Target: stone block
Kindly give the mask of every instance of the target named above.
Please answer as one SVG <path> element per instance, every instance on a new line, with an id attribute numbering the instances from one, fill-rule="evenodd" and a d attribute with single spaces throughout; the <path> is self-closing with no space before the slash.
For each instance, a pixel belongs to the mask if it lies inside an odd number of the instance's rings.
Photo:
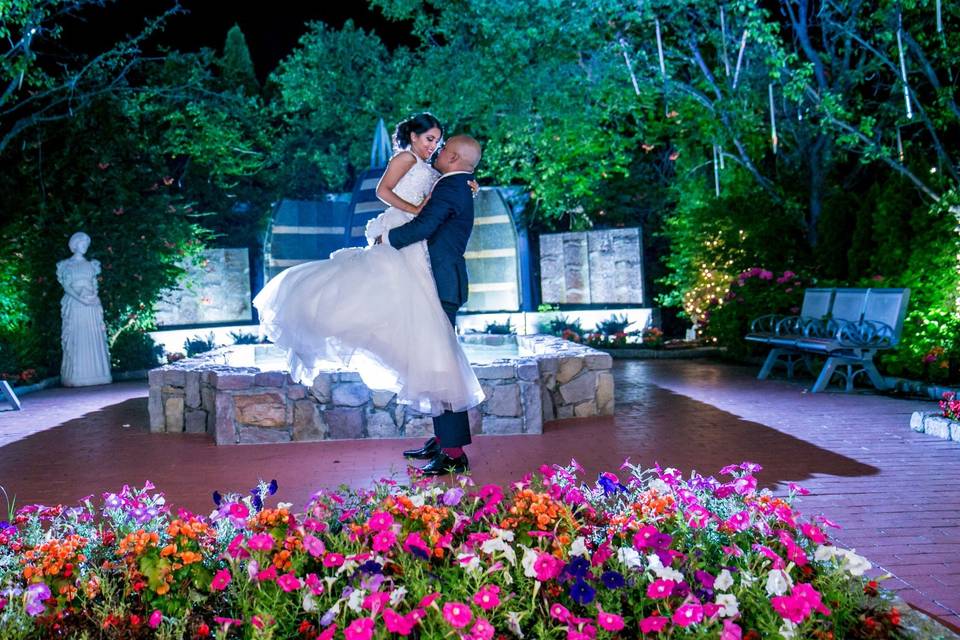
<path id="1" fill-rule="evenodd" d="M 514 378 L 516 374 L 515 366 L 512 364 L 493 364 L 473 367 L 478 379 L 495 380 Z"/>
<path id="2" fill-rule="evenodd" d="M 389 391 L 379 390 L 372 390 L 372 398 L 374 407 L 381 409 L 385 408 L 393 400 L 396 395 L 395 393 Z"/>
<path id="3" fill-rule="evenodd" d="M 161 391 L 164 397 L 185 397 L 185 392 L 183 387 L 176 387 L 168 385 L 161 386 Z"/>
<path id="4" fill-rule="evenodd" d="M 915 431 L 922 433 L 924 430 L 924 418 L 926 414 L 924 412 L 916 411 L 912 413 L 910 420 L 910 428 Z"/>
<path id="5" fill-rule="evenodd" d="M 165 424 L 164 405 L 161 392 L 159 387 L 151 386 L 149 390 L 148 406 L 149 422 L 150 433 L 163 432 L 165 429 Z"/>
<path id="6" fill-rule="evenodd" d="M 204 370 L 200 372 L 200 379 L 202 384 L 207 385 L 211 385 L 215 384 L 216 380 L 216 372 L 209 370 Z"/>
<path id="7" fill-rule="evenodd" d="M 258 394 L 242 395 L 234 395 L 234 401 L 237 421 L 243 424 L 261 427 L 281 427 L 287 425 L 286 404 L 284 394 L 277 392 L 267 392 Z"/>
<path id="8" fill-rule="evenodd" d="M 185 386 L 186 378 L 185 371 L 181 369 L 166 369 L 164 375 L 164 384 L 170 386 L 182 388 Z"/>
<path id="9" fill-rule="evenodd" d="M 390 413 L 385 411 L 375 411 L 367 415 L 367 433 L 369 438 L 395 438 L 400 437 L 400 430 Z"/>
<path id="10" fill-rule="evenodd" d="M 613 367 L 612 357 L 609 353 L 597 352 L 595 353 L 588 353 L 583 359 L 586 367 L 593 370 L 604 369 L 609 369 Z"/>
<path id="11" fill-rule="evenodd" d="M 615 410 L 614 377 L 609 371 L 602 371 L 597 374 L 596 402 L 599 415 L 613 415 Z"/>
<path id="12" fill-rule="evenodd" d="M 300 400 L 306 398 L 306 386 L 299 384 L 293 384 L 287 387 L 287 395 L 288 399 L 293 400 Z"/>
<path id="13" fill-rule="evenodd" d="M 516 366 L 516 377 L 521 380 L 528 381 L 534 381 L 539 379 L 540 375 L 536 360 L 531 358 L 522 360 L 519 361 Z"/>
<path id="14" fill-rule="evenodd" d="M 215 420 L 214 431 L 215 441 L 218 445 L 227 444 L 236 444 L 238 439 L 234 416 L 235 416 L 233 397 L 231 394 L 224 392 L 217 392 L 215 400 Z"/>
<path id="15" fill-rule="evenodd" d="M 326 435 L 326 427 L 317 404 L 308 399 L 298 399 L 293 404 L 293 430 L 292 437 L 294 441 L 312 441 L 323 440 Z"/>
<path id="16" fill-rule="evenodd" d="M 198 408 L 201 406 L 200 381 L 200 373 L 197 371 L 188 371 L 185 375 L 185 386 L 184 386 L 186 406 L 192 408 Z"/>
<path id="17" fill-rule="evenodd" d="M 506 417 L 515 417 L 521 415 L 520 393 L 519 386 L 515 384 L 510 384 L 500 385 L 492 387 L 492 393 L 482 405 L 484 412 L 491 415 Z"/>
<path id="18" fill-rule="evenodd" d="M 468 417 L 471 435 L 478 435 L 482 433 L 483 415 L 479 408 L 480 407 L 473 407 L 468 410 Z"/>
<path id="19" fill-rule="evenodd" d="M 358 407 L 366 405 L 370 399 L 370 391 L 363 383 L 353 382 L 334 384 L 332 391 L 332 399 L 334 404 L 338 406 Z"/>
<path id="20" fill-rule="evenodd" d="M 950 423 L 950 439 L 956 442 L 960 442 L 960 422 L 952 421 Z"/>
<path id="21" fill-rule="evenodd" d="M 329 403 L 332 399 L 332 394 L 333 374 L 324 372 L 317 375 L 312 384 L 309 392 L 321 403 Z"/>
<path id="22" fill-rule="evenodd" d="M 208 412 L 213 412 L 215 403 L 216 391 L 213 387 L 202 383 L 200 387 L 201 403 L 201 407 Z"/>
<path id="23" fill-rule="evenodd" d="M 550 374 L 556 374 L 559 370 L 560 358 L 554 357 L 547 357 L 538 359 L 538 365 L 541 375 Z"/>
<path id="24" fill-rule="evenodd" d="M 188 407 L 185 412 L 185 431 L 188 433 L 206 433 L 207 429 L 207 412 L 202 409 Z"/>
<path id="25" fill-rule="evenodd" d="M 239 444 L 262 444 L 285 443 L 291 441 L 291 435 L 289 431 L 285 429 L 278 429 L 247 426 L 241 426 L 239 429 Z"/>
<path id="26" fill-rule="evenodd" d="M 523 434 L 523 420 L 520 418 L 501 418 L 490 416 L 485 416 L 483 420 L 483 433 L 487 435 L 498 435 Z"/>
<path id="27" fill-rule="evenodd" d="M 522 407 L 523 409 L 521 414 L 524 419 L 524 433 L 542 433 L 543 417 L 542 397 L 539 385 L 532 383 L 520 383 L 520 391 Z"/>
<path id="28" fill-rule="evenodd" d="M 164 417 L 165 425 L 164 430 L 167 432 L 182 432 L 184 429 L 184 398 L 181 396 L 169 397 L 164 399 Z"/>
<path id="29" fill-rule="evenodd" d="M 148 380 L 149 386 L 154 387 L 154 386 L 158 387 L 163 386 L 164 382 L 164 370 L 160 368 L 148 370 Z"/>
<path id="30" fill-rule="evenodd" d="M 570 381 L 580 372 L 583 367 L 583 359 L 576 357 L 565 357 L 560 359 L 558 371 L 556 377 L 559 384 L 565 384 Z"/>
<path id="31" fill-rule="evenodd" d="M 556 407 L 556 419 L 565 419 L 573 417 L 574 406 L 569 404 L 562 404 Z"/>
<path id="32" fill-rule="evenodd" d="M 577 417 L 590 417 L 598 415 L 597 406 L 596 402 L 592 400 L 578 404 L 574 408 L 574 415 Z"/>
<path id="33" fill-rule="evenodd" d="M 926 418 L 924 426 L 924 432 L 931 435 L 945 439 L 950 439 L 950 421 L 947 419 L 939 416 L 931 415 Z"/>
<path id="34" fill-rule="evenodd" d="M 597 384 L 597 373 L 589 370 L 583 372 L 577 377 L 566 383 L 560 385 L 559 390 L 565 404 L 577 404 L 589 400 L 595 400 Z"/>
<path id="35" fill-rule="evenodd" d="M 556 375 L 551 373 L 547 373 L 542 376 L 542 383 L 544 386 L 552 391 L 557 389 L 558 384 L 556 379 Z"/>
<path id="36" fill-rule="evenodd" d="M 362 378 L 360 377 L 359 373 L 352 371 L 339 371 L 339 381 L 349 383 L 357 383 L 362 382 Z"/>
<path id="37" fill-rule="evenodd" d="M 216 388 L 223 390 L 243 390 L 251 388 L 253 385 L 254 376 L 247 374 L 223 373 L 217 373 L 215 383 Z"/>
<path id="38" fill-rule="evenodd" d="M 254 374 L 254 386 L 263 387 L 282 387 L 286 381 L 288 375 L 284 372 L 272 371 Z"/>
<path id="39" fill-rule="evenodd" d="M 359 439 L 364 437 L 364 412 L 362 408 L 336 408 L 322 412 L 323 418 L 328 427 L 329 437 L 333 439 Z"/>
<path id="40" fill-rule="evenodd" d="M 433 421 L 430 417 L 409 413 L 403 425 L 403 433 L 404 437 L 428 438 L 434 435 Z"/>

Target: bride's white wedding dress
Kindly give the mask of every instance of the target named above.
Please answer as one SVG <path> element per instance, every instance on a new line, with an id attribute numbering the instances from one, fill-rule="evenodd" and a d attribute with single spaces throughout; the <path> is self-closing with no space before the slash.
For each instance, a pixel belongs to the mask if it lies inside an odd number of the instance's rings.
<path id="1" fill-rule="evenodd" d="M 426 240 L 398 250 L 386 244 L 338 250 L 329 259 L 306 263 L 287 269 L 271 280 L 252 302 L 260 314 L 261 332 L 287 351 L 291 375 L 297 380 L 309 384 L 321 369 L 332 364 L 357 370 L 368 387 L 398 393 L 397 401 L 425 414 L 438 415 L 445 410 L 464 411 L 483 401 L 484 393 L 441 306 L 432 274 Z M 411 204 L 419 204 L 428 195 L 440 174 L 418 156 L 416 164 L 399 180 L 393 191 Z M 413 215 L 392 207 L 367 224 L 367 241 L 413 219 Z"/>

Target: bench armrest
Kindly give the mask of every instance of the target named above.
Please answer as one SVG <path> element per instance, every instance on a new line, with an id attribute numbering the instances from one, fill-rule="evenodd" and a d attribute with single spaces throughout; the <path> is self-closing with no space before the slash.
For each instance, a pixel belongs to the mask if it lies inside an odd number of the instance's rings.
<path id="1" fill-rule="evenodd" d="M 777 325 L 780 320 L 785 317 L 781 314 L 769 314 L 753 319 L 750 324 L 750 333 L 774 333 Z"/>
<path id="2" fill-rule="evenodd" d="M 892 327 L 882 322 L 865 320 L 854 322 L 843 322 L 839 324 L 835 337 L 842 345 L 858 348 L 889 348 L 893 346 L 894 334 Z"/>

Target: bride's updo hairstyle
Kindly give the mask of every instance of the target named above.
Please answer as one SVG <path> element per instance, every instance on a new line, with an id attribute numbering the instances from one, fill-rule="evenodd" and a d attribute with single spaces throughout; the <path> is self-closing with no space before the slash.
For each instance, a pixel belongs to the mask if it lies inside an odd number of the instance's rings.
<path id="1" fill-rule="evenodd" d="M 411 143 L 411 134 L 415 133 L 421 135 L 432 128 L 436 128 L 440 129 L 442 137 L 443 132 L 443 128 L 440 122 L 431 114 L 427 112 L 423 112 L 407 119 L 399 123 L 396 128 L 393 138 L 393 142 L 397 149 L 407 149 Z"/>

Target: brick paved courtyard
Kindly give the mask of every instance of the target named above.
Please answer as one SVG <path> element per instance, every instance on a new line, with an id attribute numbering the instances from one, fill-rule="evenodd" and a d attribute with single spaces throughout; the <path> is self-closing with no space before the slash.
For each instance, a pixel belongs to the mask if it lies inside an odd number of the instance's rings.
<path id="1" fill-rule="evenodd" d="M 483 436 L 468 450 L 477 482 L 512 482 L 543 461 L 565 463 L 573 456 L 591 473 L 617 469 L 625 457 L 646 466 L 654 463 L 713 474 L 726 464 L 750 459 L 763 465 L 761 480 L 776 491 L 796 481 L 814 492 L 799 504 L 807 514 L 822 512 L 844 527 L 835 537 L 896 577 L 886 583 L 914 606 L 957 628 L 960 616 L 960 445 L 909 431 L 910 412 L 933 404 L 864 394 L 807 394 L 801 384 L 754 380 L 755 369 L 704 361 L 633 361 L 616 363 L 617 413 L 614 418 L 582 419 L 547 425 L 543 436 Z M 0 485 L 17 498 L 17 504 L 72 502 L 86 495 L 151 480 L 176 504 L 205 513 L 212 507 L 211 490 L 246 490 L 260 477 L 278 479 L 281 499 L 301 506 L 316 488 L 341 484 L 367 485 L 375 478 L 402 473 L 405 467 L 399 453 L 408 441 L 336 441 L 300 444 L 217 447 L 204 436 L 147 433 L 146 382 L 77 389 L 52 389 L 23 397 L 24 411 L 0 413 Z"/>

